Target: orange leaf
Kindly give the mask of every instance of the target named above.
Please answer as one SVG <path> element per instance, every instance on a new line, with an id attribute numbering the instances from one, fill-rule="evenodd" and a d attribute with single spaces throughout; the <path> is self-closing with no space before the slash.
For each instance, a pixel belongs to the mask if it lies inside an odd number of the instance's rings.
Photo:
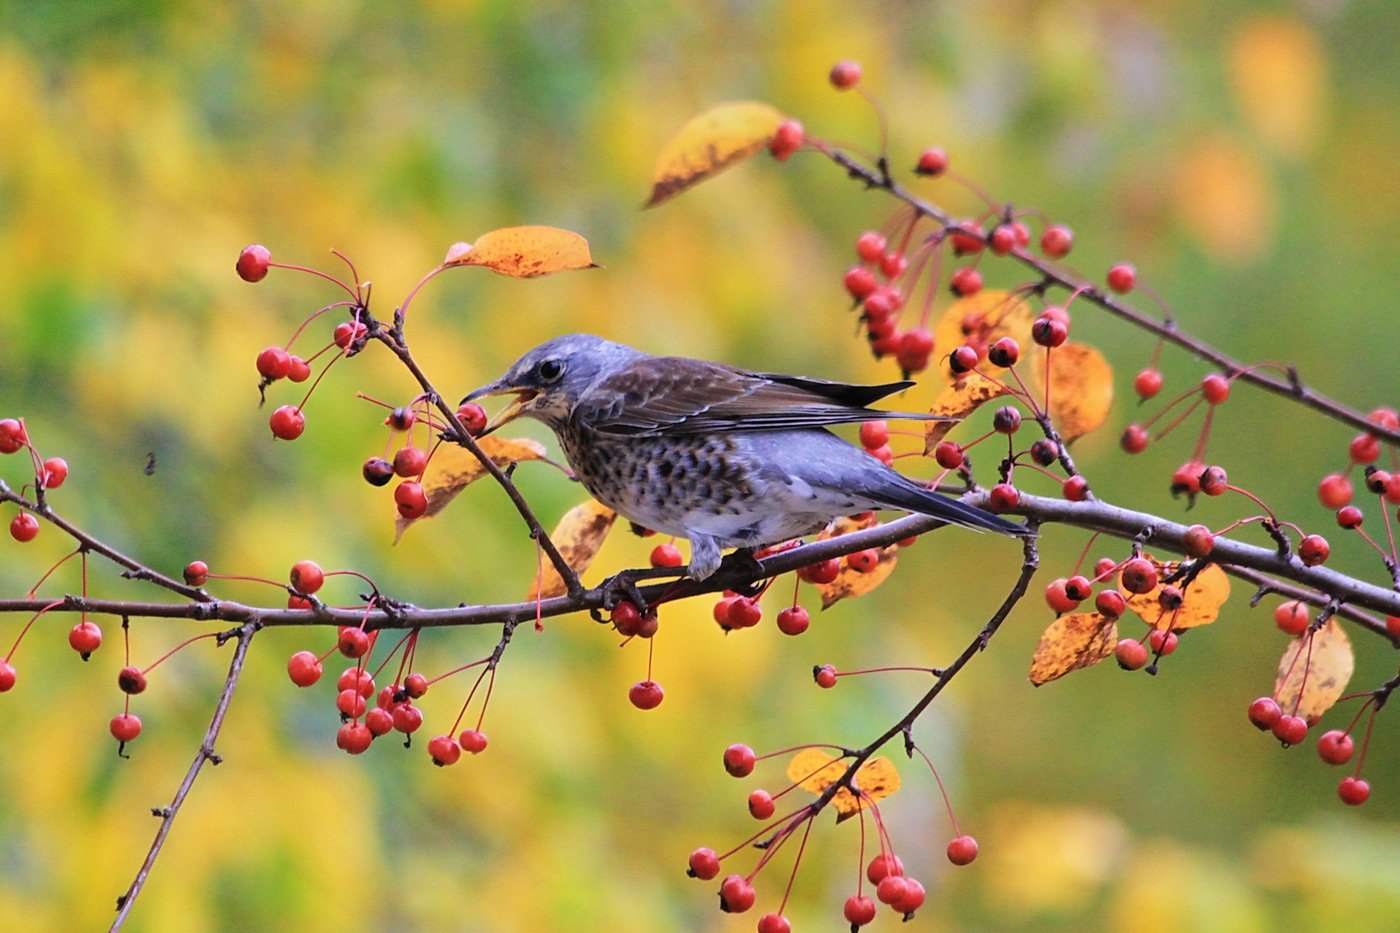
<path id="1" fill-rule="evenodd" d="M 1001 384 L 975 373 L 970 373 L 942 389 L 930 408 L 930 414 L 946 418 L 964 419 L 984 403 L 1007 393 L 1007 389 Z M 927 422 L 925 428 L 925 456 L 932 455 L 934 449 L 959 422 L 952 420 L 936 420 Z"/>
<path id="2" fill-rule="evenodd" d="M 1045 629 L 1035 650 L 1031 664 L 1030 679 L 1034 686 L 1039 686 L 1064 676 L 1073 671 L 1095 665 L 1113 654 L 1118 638 L 1116 621 L 1095 613 L 1074 613 L 1058 617 Z"/>
<path id="3" fill-rule="evenodd" d="M 866 595 L 888 579 L 895 566 L 899 549 L 896 544 L 879 549 L 879 563 L 866 573 L 855 569 L 843 562 L 838 576 L 832 582 L 816 586 L 822 598 L 822 608 L 826 609 L 843 599 Z M 863 517 L 845 517 L 838 519 L 818 536 L 817 540 L 824 540 L 872 527 L 879 523 L 872 513 L 862 513 Z"/>
<path id="4" fill-rule="evenodd" d="M 748 157 L 765 146 L 785 116 L 770 105 L 758 102 L 743 101 L 722 103 L 691 119 L 671 138 L 663 149 L 653 173 L 653 187 L 645 208 L 653 207 Z"/>
<path id="5" fill-rule="evenodd" d="M 1128 607 L 1150 625 L 1159 629 L 1183 630 L 1209 624 L 1216 620 L 1220 609 L 1230 596 L 1229 577 L 1216 564 L 1210 564 L 1184 589 L 1182 605 L 1177 611 L 1167 611 L 1160 606 L 1159 599 L 1163 584 L 1146 594 L 1130 594 L 1123 590 Z M 1159 562 L 1152 560 L 1158 569 L 1159 577 L 1165 578 L 1177 570 L 1181 562 Z"/>
<path id="6" fill-rule="evenodd" d="M 569 567 L 580 575 L 586 570 L 601 547 L 616 518 L 616 512 L 591 498 L 569 510 L 561 519 L 549 537 Z M 550 598 L 566 592 L 564 581 L 552 564 L 547 561 L 541 567 L 542 578 L 538 574 L 526 598 L 530 600 Z"/>
<path id="7" fill-rule="evenodd" d="M 485 267 L 500 274 L 518 278 L 529 278 L 556 272 L 594 267 L 587 241 L 580 235 L 567 230 L 546 226 L 518 226 L 499 229 L 482 234 L 473 244 L 456 243 L 449 250 L 443 265 L 472 265 Z"/>
<path id="8" fill-rule="evenodd" d="M 1273 695 L 1284 711 L 1300 716 L 1310 724 L 1315 723 L 1338 699 L 1346 688 L 1354 669 L 1353 649 L 1346 632 L 1334 619 L 1330 619 L 1315 631 L 1298 636 L 1290 641 L 1279 663 Z"/>
<path id="9" fill-rule="evenodd" d="M 836 791 L 830 802 L 837 811 L 839 822 L 855 814 L 870 803 L 874 803 L 895 793 L 900 788 L 900 777 L 893 763 L 885 756 L 866 761 L 855 773 L 852 784 L 863 794 L 859 799 L 844 787 Z M 833 757 L 817 748 L 807 748 L 797 753 L 790 761 L 787 770 L 788 779 L 812 794 L 820 795 L 844 776 L 848 768 L 843 759 Z"/>
<path id="10" fill-rule="evenodd" d="M 432 456 L 422 482 L 428 502 L 428 508 L 422 519 L 433 517 L 442 511 L 464 488 L 487 474 L 484 466 L 470 451 L 456 445 L 445 444 L 438 447 Z M 530 439 L 505 439 L 493 436 L 478 439 L 479 445 L 489 458 L 502 468 L 511 463 L 539 459 L 545 456 L 546 450 L 540 443 Z M 419 520 L 399 516 L 396 521 L 395 543 L 410 525 Z"/>
<path id="11" fill-rule="evenodd" d="M 984 357 L 978 368 L 982 372 L 999 379 L 1007 372 L 985 360 L 985 348 L 1000 337 L 1009 336 L 1016 340 L 1025 353 L 1031 346 L 1030 330 L 1034 316 L 1030 305 L 1020 296 L 1004 290 L 984 289 L 971 296 L 959 299 L 948 306 L 935 325 L 934 333 L 940 374 L 945 382 L 950 384 L 964 379 L 986 381 L 978 374 L 954 375 L 949 367 L 948 355 L 959 346 L 966 343 L 976 347 Z"/>
<path id="12" fill-rule="evenodd" d="M 1034 386 L 1043 387 L 1048 356 L 1049 373 L 1050 415 L 1062 438 L 1067 442 L 1088 433 L 1102 425 L 1107 418 L 1113 401 L 1113 371 L 1101 353 L 1094 347 L 1080 343 L 1067 342 L 1049 353 L 1034 352 L 1032 364 Z"/>

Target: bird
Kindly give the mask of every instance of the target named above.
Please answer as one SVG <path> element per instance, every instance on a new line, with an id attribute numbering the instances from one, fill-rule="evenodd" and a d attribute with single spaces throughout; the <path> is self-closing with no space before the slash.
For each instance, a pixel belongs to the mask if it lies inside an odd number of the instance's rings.
<path id="1" fill-rule="evenodd" d="M 908 381 L 863 386 L 792 375 L 751 371 L 700 359 L 654 355 L 590 334 L 566 334 L 525 352 L 500 378 L 467 394 L 462 403 L 493 396 L 515 396 L 488 426 L 489 432 L 520 416 L 544 423 L 555 435 L 574 474 L 593 497 L 636 525 L 689 540 L 691 557 L 686 574 L 701 582 L 719 570 L 724 548 L 757 549 L 820 531 L 836 518 L 878 509 L 917 512 L 951 524 L 1010 535 L 1026 535 L 1026 527 L 924 487 L 829 431 L 827 426 L 893 418 L 932 420 L 933 416 L 871 409 L 871 404 L 914 384 Z"/>

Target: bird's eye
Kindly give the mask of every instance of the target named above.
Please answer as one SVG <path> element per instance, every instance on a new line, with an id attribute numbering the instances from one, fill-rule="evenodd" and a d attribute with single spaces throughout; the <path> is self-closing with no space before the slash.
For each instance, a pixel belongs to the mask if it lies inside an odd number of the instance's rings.
<path id="1" fill-rule="evenodd" d="M 537 368 L 538 379 L 545 383 L 553 383 L 558 381 L 564 373 L 565 365 L 561 360 L 552 358 L 542 361 Z"/>

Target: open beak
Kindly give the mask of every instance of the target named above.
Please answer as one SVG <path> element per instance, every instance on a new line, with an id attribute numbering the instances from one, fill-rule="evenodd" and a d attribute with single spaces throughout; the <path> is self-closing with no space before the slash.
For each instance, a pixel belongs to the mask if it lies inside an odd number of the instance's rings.
<path id="1" fill-rule="evenodd" d="M 488 423 L 479 436 L 484 436 L 493 432 L 523 414 L 527 406 L 539 393 L 537 389 L 503 386 L 499 382 L 489 384 L 471 392 L 462 399 L 460 404 L 491 396 L 512 394 L 516 396 Z"/>

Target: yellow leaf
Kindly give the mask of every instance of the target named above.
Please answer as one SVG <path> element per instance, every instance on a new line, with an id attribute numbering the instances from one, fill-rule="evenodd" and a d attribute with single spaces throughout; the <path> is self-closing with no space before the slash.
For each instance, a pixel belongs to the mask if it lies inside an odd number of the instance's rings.
<path id="1" fill-rule="evenodd" d="M 1230 595 L 1230 579 L 1219 566 L 1210 563 L 1183 591 L 1183 600 L 1179 609 L 1172 611 L 1164 610 L 1158 601 L 1164 584 L 1145 594 L 1130 594 L 1123 589 L 1128 607 L 1150 625 L 1159 629 L 1183 630 L 1212 623 L 1218 617 L 1219 611 Z M 1174 573 L 1180 566 L 1180 562 L 1159 562 L 1152 560 L 1158 569 L 1159 577 L 1164 579 Z"/>
<path id="2" fill-rule="evenodd" d="M 1239 109 L 1252 131 L 1251 136 L 1263 141 L 1277 151 L 1292 155 L 1300 155 L 1313 149 L 1323 126 L 1328 88 L 1326 55 L 1316 33 L 1300 19 L 1284 16 L 1263 16 L 1245 20 L 1244 26 L 1231 42 L 1228 52 L 1232 87 Z"/>
<path id="3" fill-rule="evenodd" d="M 1034 317 L 1030 304 L 1020 296 L 1004 290 L 984 289 L 973 295 L 959 299 L 948 306 L 935 325 L 934 334 L 937 351 L 939 371 L 945 383 L 952 384 L 959 381 L 989 381 L 977 373 L 954 375 L 950 369 L 948 357 L 959 345 L 968 344 L 978 349 L 983 358 L 978 368 L 989 376 L 999 378 L 1006 374 L 1006 370 L 995 366 L 985 359 L 986 347 L 1003 336 L 1013 337 L 1024 351 L 1031 346 L 1030 330 Z"/>
<path id="4" fill-rule="evenodd" d="M 744 159 L 765 146 L 784 117 L 780 111 L 765 103 L 745 101 L 720 104 L 688 121 L 666 144 L 654 170 L 652 191 L 644 207 L 653 207 Z"/>
<path id="5" fill-rule="evenodd" d="M 569 510 L 559 521 L 550 538 L 569 567 L 580 575 L 586 570 L 596 555 L 614 522 L 617 513 L 591 498 Z M 527 596 L 527 600 L 544 599 L 563 594 L 566 590 L 563 579 L 547 560 L 541 567 L 542 579 L 538 574 Z"/>
<path id="6" fill-rule="evenodd" d="M 843 599 L 866 595 L 888 579 L 897 562 L 898 545 L 890 545 L 879 550 L 879 563 L 872 569 L 864 573 L 848 565 L 843 558 L 839 575 L 832 582 L 816 586 L 822 598 L 822 608 L 826 609 Z M 818 540 L 824 540 L 872 527 L 879 523 L 873 513 L 862 513 L 858 516 L 840 518 L 818 536 Z"/>
<path id="7" fill-rule="evenodd" d="M 1031 664 L 1030 679 L 1033 685 L 1039 686 L 1059 678 L 1073 671 L 1094 665 L 1113 654 L 1118 638 L 1116 621 L 1095 613 L 1077 613 L 1059 616 L 1045 629 L 1035 650 Z"/>
<path id="8" fill-rule="evenodd" d="M 1274 697 L 1285 712 L 1301 716 L 1310 724 L 1315 723 L 1343 694 L 1354 669 L 1353 650 L 1346 632 L 1333 618 L 1314 631 L 1306 633 L 1291 640 L 1279 663 L 1274 692 Z"/>
<path id="9" fill-rule="evenodd" d="M 839 822 L 853 815 L 870 803 L 874 803 L 895 793 L 900 788 L 900 778 L 894 764 L 886 756 L 867 760 L 856 772 L 851 783 L 863 794 L 858 798 L 844 787 L 836 791 L 831 800 L 831 805 L 837 810 Z M 833 757 L 817 748 L 808 748 L 799 752 L 790 760 L 787 770 L 788 779 L 806 791 L 819 796 L 845 775 L 848 766 L 843 759 Z"/>
<path id="10" fill-rule="evenodd" d="M 443 265 L 472 265 L 485 267 L 503 275 L 519 278 L 529 278 L 556 272 L 594 267 L 587 241 L 577 233 L 549 226 L 519 226 L 499 229 L 482 234 L 473 244 L 455 243 L 449 250 Z"/>
<path id="11" fill-rule="evenodd" d="M 1080 343 L 1068 342 L 1046 354 L 1037 347 L 1032 359 L 1033 387 L 1045 386 L 1045 366 L 1049 361 L 1049 407 L 1052 420 L 1063 439 L 1067 442 L 1088 433 L 1103 424 L 1107 418 L 1113 401 L 1113 370 L 1103 356 L 1095 347 Z"/>
<path id="12" fill-rule="evenodd" d="M 470 451 L 453 444 L 442 444 L 433 454 L 422 482 L 428 502 L 427 510 L 421 518 L 431 518 L 441 512 L 464 488 L 487 474 L 484 466 Z M 483 452 L 498 466 L 503 468 L 510 463 L 539 459 L 545 456 L 545 447 L 532 439 L 505 439 L 489 435 L 477 441 Z M 409 519 L 400 515 L 396 521 L 396 542 L 410 525 L 420 519 Z"/>
<path id="13" fill-rule="evenodd" d="M 946 418 L 963 419 L 983 404 L 1008 392 L 1004 385 L 975 373 L 970 373 L 942 389 L 930 408 L 930 414 Z M 950 420 L 927 421 L 925 428 L 925 456 L 931 455 L 937 446 L 959 422 Z"/>
<path id="14" fill-rule="evenodd" d="M 1251 261 L 1266 253 L 1273 237 L 1277 211 L 1277 195 L 1274 184 L 1254 150 L 1233 139 L 1218 137 L 1182 140 L 1182 149 L 1173 161 L 1174 174 L 1171 201 L 1182 225 L 1190 231 L 1215 260 L 1240 263 Z"/>

